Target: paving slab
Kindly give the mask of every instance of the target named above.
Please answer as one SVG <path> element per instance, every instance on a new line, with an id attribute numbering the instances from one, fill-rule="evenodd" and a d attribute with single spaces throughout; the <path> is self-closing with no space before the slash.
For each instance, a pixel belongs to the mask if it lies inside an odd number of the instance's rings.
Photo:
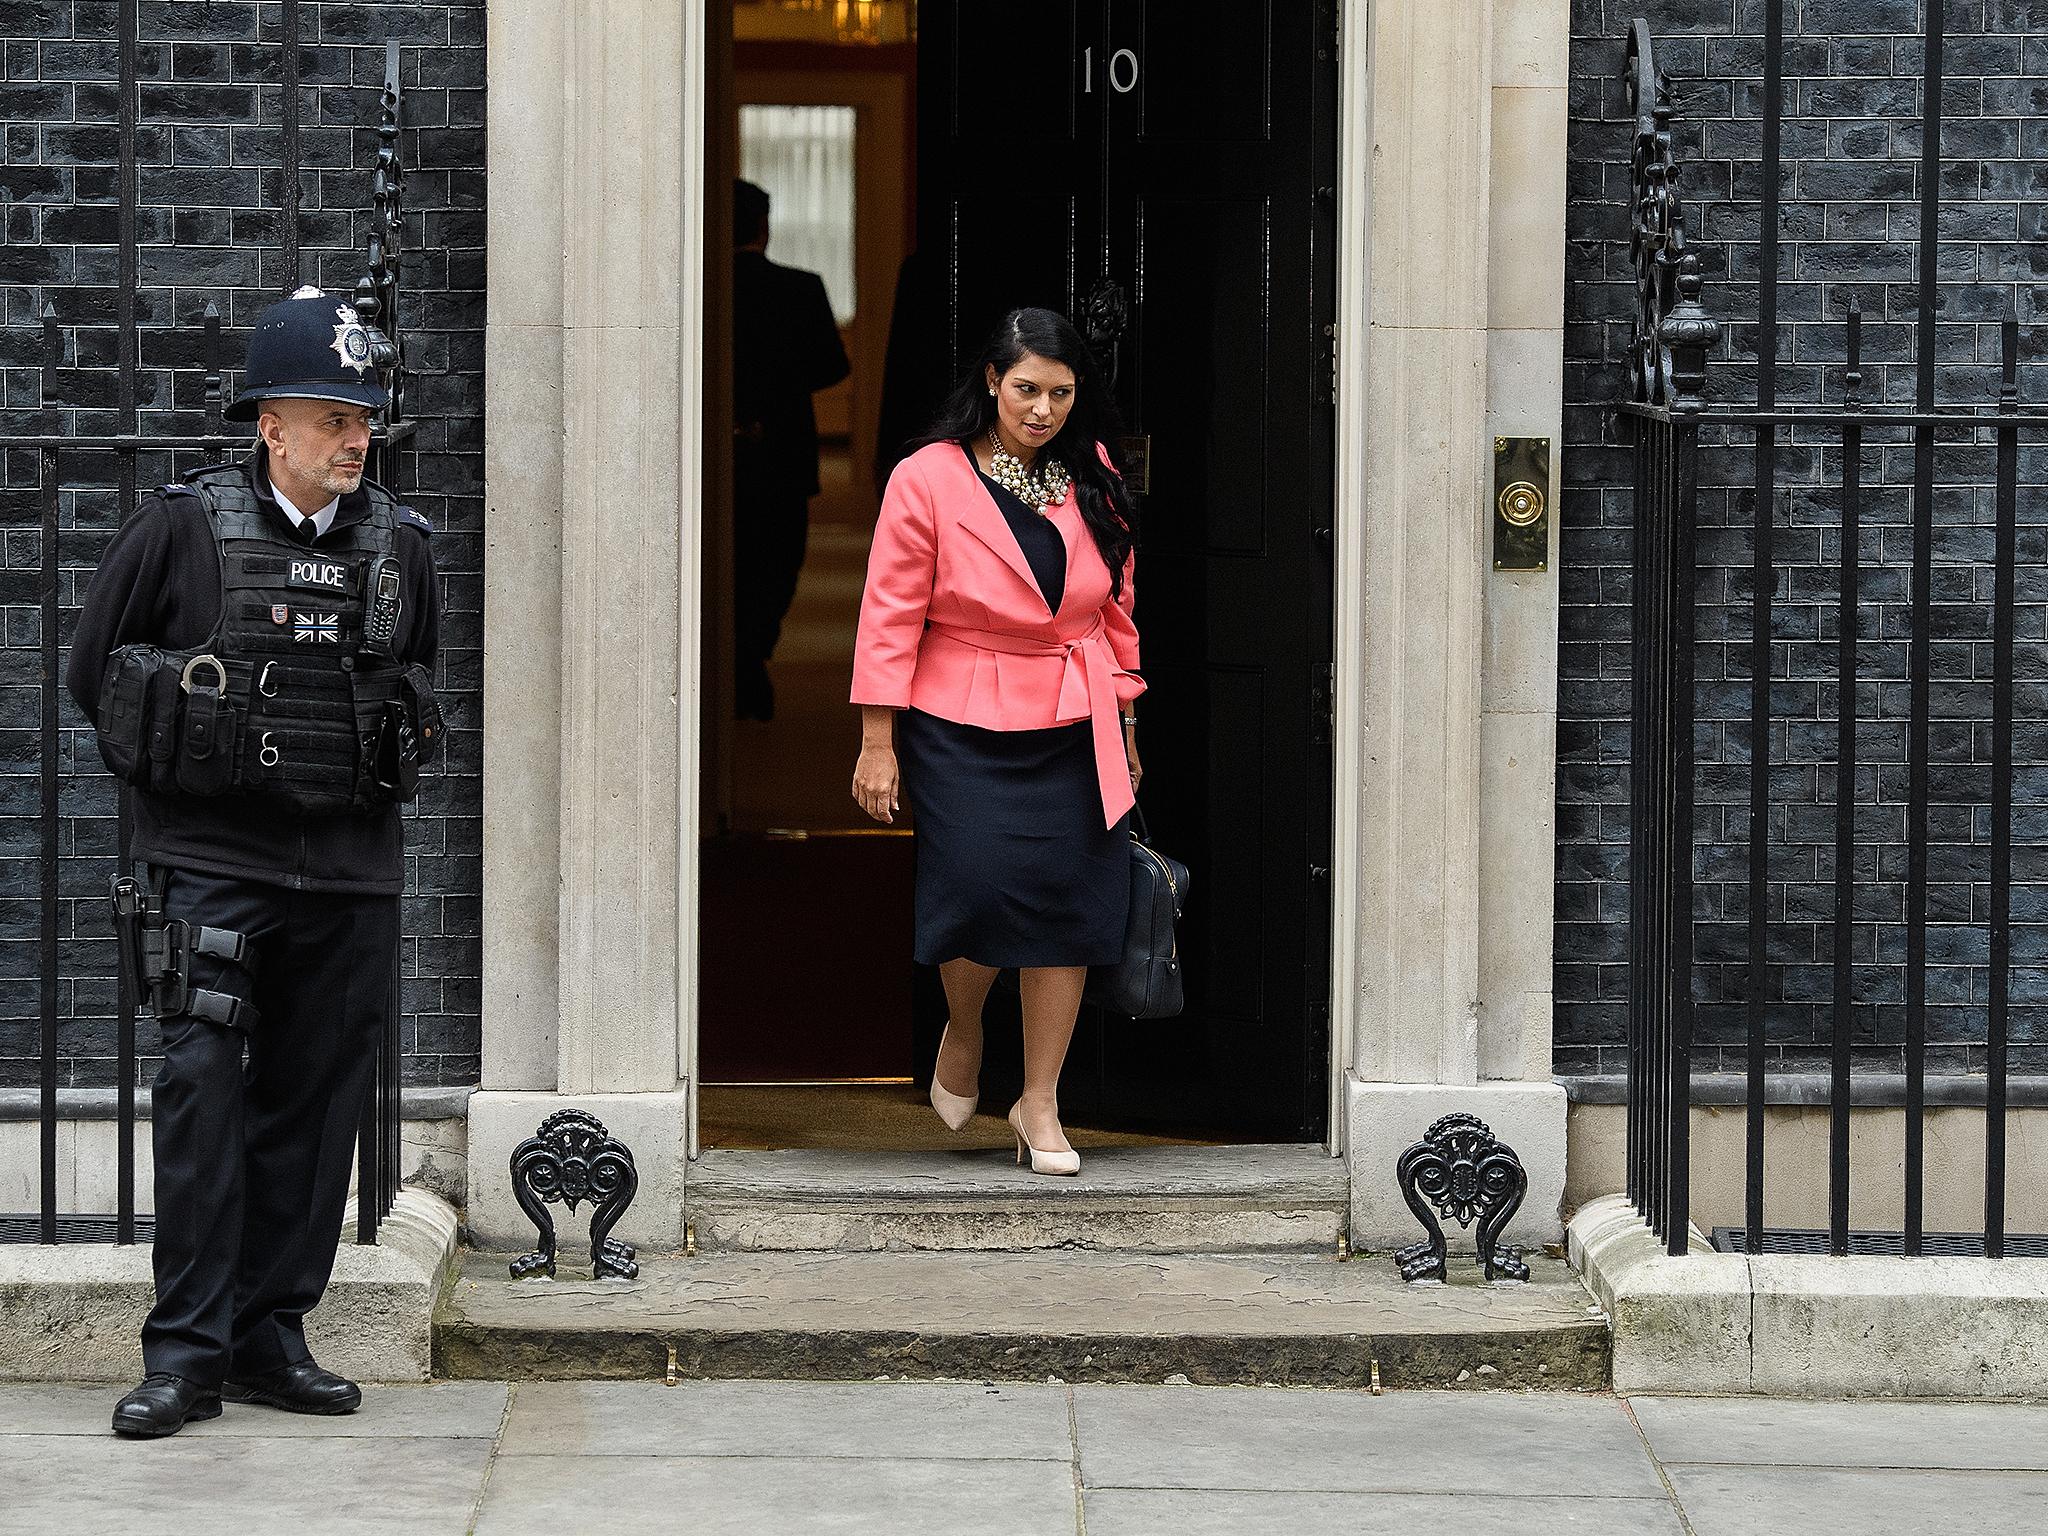
<path id="1" fill-rule="evenodd" d="M 1413 1536 L 1426 1532 L 1455 1532 L 1462 1536 L 1527 1536 L 1533 1532 L 1569 1531 L 1581 1536 L 1685 1536 L 1685 1529 L 1669 1500 L 1478 1496 L 1474 1495 L 1290 1493 L 1201 1490 L 1088 1490 L 1084 1494 L 1087 1536 L 1245 1536 L 1250 1533 L 1341 1531 L 1350 1536 Z"/>
<path id="2" fill-rule="evenodd" d="M 1360 1394 L 1081 1386 L 1074 1389 L 1076 1432 L 1085 1487 L 1363 1491 L 1657 1498 L 1665 1493 L 1654 1466 L 1621 1405 L 1609 1397 L 1550 1394 L 1490 1394 L 1479 1409 L 1469 1395 L 1453 1393 Z"/>
<path id="3" fill-rule="evenodd" d="M 2021 1472 L 1905 1471 L 1674 1465 L 1666 1468 L 1696 1536 L 1778 1536 L 1806 1530 L 1885 1533 L 1927 1533 L 1957 1530 L 2008 1533 L 2037 1532 L 2048 1519 L 2048 1474 Z"/>
<path id="4" fill-rule="evenodd" d="M 1905 1402 L 1823 1402 L 1752 1398 L 1716 1399 L 1636 1397 L 1629 1403 L 1657 1458 L 1669 1463 L 2048 1471 L 2048 1404 L 1997 1404 Z"/>
<path id="5" fill-rule="evenodd" d="M 500 1256 L 472 1254 L 446 1295 L 436 1328 L 436 1373 L 452 1378 L 575 1379 L 752 1378 L 866 1379 L 878 1376 L 1023 1381 L 1132 1381 L 1367 1386 L 1377 1368 L 1384 1386 L 1604 1387 L 1609 1339 L 1601 1313 L 1562 1261 L 1534 1259 L 1530 1284 L 1483 1284 L 1470 1260 L 1453 1267 L 1454 1284 L 1406 1286 L 1386 1259 L 1337 1260 L 1296 1254 L 1064 1253 L 729 1253 L 646 1260 L 636 1281 L 509 1280 Z"/>
<path id="6" fill-rule="evenodd" d="M 5 1502 L 0 1508 L 0 1530 L 25 1532 L 145 1530 L 155 1536 L 221 1536 L 222 1531 L 287 1532 L 292 1536 L 391 1532 L 412 1536 L 459 1536 L 467 1530 L 492 1446 L 487 1439 L 208 1436 L 186 1432 L 159 1442 L 132 1442 L 113 1437 L 47 1436 L 8 1443 Z M 26 1444 L 34 1454 L 14 1454 Z"/>
<path id="7" fill-rule="evenodd" d="M 1066 1392 L 1056 1387 L 982 1384 L 688 1381 L 676 1385 L 612 1382 L 537 1382 L 518 1386 L 501 1445 L 501 1455 L 660 1456 L 820 1456 L 930 1459 L 983 1458 L 1071 1461 L 1072 1448 Z"/>
<path id="8" fill-rule="evenodd" d="M 492 1438 L 499 1432 L 508 1396 L 504 1383 L 454 1382 L 450 1383 L 365 1386 L 363 1406 L 354 1414 L 334 1417 L 295 1415 L 259 1405 L 225 1404 L 221 1417 L 188 1426 L 178 1439 L 233 1437 L 286 1438 Z M 118 1385 L 0 1384 L 0 1436 L 80 1435 L 109 1438 L 112 1407 L 131 1383 Z"/>
<path id="9" fill-rule="evenodd" d="M 757 1536 L 778 1532 L 829 1533 L 833 1536 L 955 1536 L 968 1529 L 980 1536 L 1057 1536 L 1078 1531 L 1077 1500 L 1070 1464 L 1039 1461 L 722 1457 L 637 1458 L 623 1471 L 615 1459 L 592 1457 L 502 1456 L 494 1466 L 475 1536 L 555 1536 L 574 1531 L 687 1530 L 693 1536 Z"/>

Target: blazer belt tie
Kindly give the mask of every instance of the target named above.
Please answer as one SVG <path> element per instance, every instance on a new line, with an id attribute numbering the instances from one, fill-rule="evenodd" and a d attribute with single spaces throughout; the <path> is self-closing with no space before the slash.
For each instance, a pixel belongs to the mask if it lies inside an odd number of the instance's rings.
<path id="1" fill-rule="evenodd" d="M 1001 632 L 931 622 L 929 627 L 954 641 L 986 651 L 1020 655 L 1063 656 L 1064 665 L 1055 719 L 1060 724 L 1089 719 L 1106 826 L 1112 826 L 1135 805 L 1118 720 L 1118 709 L 1113 679 L 1118 669 L 1099 613 L 1090 631 L 1072 640 L 1042 640 Z"/>

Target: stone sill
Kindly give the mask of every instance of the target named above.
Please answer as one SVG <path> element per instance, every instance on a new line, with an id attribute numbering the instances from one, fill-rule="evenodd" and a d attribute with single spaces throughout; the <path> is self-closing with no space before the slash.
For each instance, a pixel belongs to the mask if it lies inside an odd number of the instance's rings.
<path id="1" fill-rule="evenodd" d="M 408 1086 L 401 1090 L 401 1119 L 408 1121 L 464 1119 L 468 1098 L 477 1090 L 473 1087 Z M 117 1116 L 117 1094 L 113 1088 L 59 1088 L 57 1095 L 58 1118 L 67 1121 L 114 1120 Z M 40 1119 L 41 1092 L 32 1088 L 0 1089 L 0 1122 L 34 1121 Z M 140 1086 L 135 1093 L 135 1112 L 138 1120 L 148 1120 L 151 1114 L 151 1091 Z"/>
<path id="2" fill-rule="evenodd" d="M 1831 1080 L 1826 1072 L 1771 1072 L 1765 1078 L 1765 1104 L 1782 1106 L 1825 1107 L 1831 1102 Z M 1982 1075 L 1930 1074 L 1925 1079 L 1925 1104 L 1930 1107 L 1984 1107 L 1987 1081 Z M 1573 1104 L 1622 1105 L 1627 1102 L 1628 1079 L 1624 1074 L 1561 1075 L 1557 1079 Z M 1906 1077 L 1898 1073 L 1855 1073 L 1851 1079 L 1851 1105 L 1858 1108 L 1903 1108 L 1906 1102 Z M 1691 1079 L 1691 1103 L 1696 1107 L 1747 1104 L 1746 1076 L 1733 1073 L 1700 1073 Z M 2013 1075 L 2007 1081 L 2007 1106 L 2018 1108 L 2048 1107 L 2048 1074 Z"/>

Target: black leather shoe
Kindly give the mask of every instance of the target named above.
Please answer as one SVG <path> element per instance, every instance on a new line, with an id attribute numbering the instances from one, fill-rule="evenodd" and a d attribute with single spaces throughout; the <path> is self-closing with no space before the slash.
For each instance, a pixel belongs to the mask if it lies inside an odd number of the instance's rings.
<path id="1" fill-rule="evenodd" d="M 128 1437 L 153 1438 L 174 1434 L 188 1422 L 215 1418 L 222 1412 L 220 1394 L 214 1389 L 170 1373 L 156 1372 L 150 1374 L 116 1404 L 111 1423 L 115 1433 Z"/>
<path id="2" fill-rule="evenodd" d="M 296 1413 L 334 1415 L 353 1413 L 362 1401 L 358 1385 L 307 1360 L 256 1376 L 231 1378 L 222 1385 L 222 1396 L 232 1402 L 265 1404 Z"/>

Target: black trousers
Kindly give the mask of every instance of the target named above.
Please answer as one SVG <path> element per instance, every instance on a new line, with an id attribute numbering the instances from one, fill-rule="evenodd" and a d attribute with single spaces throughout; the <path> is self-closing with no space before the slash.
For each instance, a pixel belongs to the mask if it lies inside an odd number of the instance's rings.
<path id="1" fill-rule="evenodd" d="M 779 640 L 782 622 L 792 603 L 808 546 L 808 496 L 786 492 L 741 489 L 736 495 L 734 538 L 735 607 L 734 614 L 736 690 L 740 713 L 772 714 L 772 693 L 765 667 Z"/>
<path id="2" fill-rule="evenodd" d="M 344 1214 L 360 1115 L 372 1076 L 375 1047 L 393 1005 L 399 898 L 302 892 L 271 885 L 173 869 L 165 891 L 166 916 L 247 934 L 260 958 L 255 975 L 204 955 L 192 959 L 192 984 L 249 999 L 261 1015 L 248 1033 L 185 1016 L 161 1021 L 163 1061 L 154 1086 L 152 1126 L 156 1191 L 155 1304 L 141 1331 L 145 1366 L 209 1385 L 307 1360 L 302 1322 L 328 1285 Z"/>

